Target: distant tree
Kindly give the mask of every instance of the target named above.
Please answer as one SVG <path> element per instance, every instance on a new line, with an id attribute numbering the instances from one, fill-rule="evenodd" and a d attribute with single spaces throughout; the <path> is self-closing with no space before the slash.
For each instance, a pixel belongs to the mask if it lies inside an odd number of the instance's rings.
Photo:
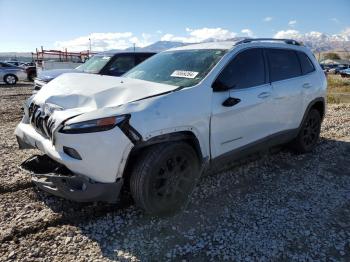
<path id="1" fill-rule="evenodd" d="M 324 54 L 324 59 L 328 59 L 337 60 L 341 59 L 339 55 L 336 53 L 331 52 Z"/>

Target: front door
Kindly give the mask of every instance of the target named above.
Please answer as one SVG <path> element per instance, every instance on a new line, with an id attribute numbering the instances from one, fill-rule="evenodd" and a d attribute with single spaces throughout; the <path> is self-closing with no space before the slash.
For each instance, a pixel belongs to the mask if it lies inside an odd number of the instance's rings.
<path id="1" fill-rule="evenodd" d="M 262 48 L 251 48 L 238 53 L 224 69 L 220 74 L 214 83 L 212 103 L 211 128 L 210 140 L 211 144 L 211 157 L 214 158 L 241 147 L 252 143 L 271 134 L 275 124 L 274 117 L 270 118 L 272 111 L 273 91 L 271 85 L 267 82 L 266 64 Z M 224 89 L 219 91 L 214 87 L 217 83 Z"/>

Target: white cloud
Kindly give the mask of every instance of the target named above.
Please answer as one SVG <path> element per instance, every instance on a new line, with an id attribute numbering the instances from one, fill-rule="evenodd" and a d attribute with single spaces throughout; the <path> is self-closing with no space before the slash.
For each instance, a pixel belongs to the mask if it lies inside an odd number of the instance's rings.
<path id="1" fill-rule="evenodd" d="M 226 29 L 220 28 L 207 28 L 195 29 L 187 28 L 184 30 L 188 33 L 187 34 L 186 36 L 177 36 L 168 33 L 162 36 L 161 39 L 163 41 L 175 41 L 187 43 L 196 43 L 201 42 L 208 39 L 220 40 L 224 40 L 235 37 L 236 35 L 237 34 Z"/>
<path id="2" fill-rule="evenodd" d="M 345 41 L 350 41 L 350 27 L 349 27 L 345 29 L 339 34 Z"/>
<path id="3" fill-rule="evenodd" d="M 253 37 L 254 35 L 252 31 L 253 30 L 247 29 L 242 29 L 241 32 L 242 33 L 248 36 L 249 37 Z"/>
<path id="4" fill-rule="evenodd" d="M 273 17 L 267 16 L 269 17 L 266 17 L 262 20 L 265 22 L 269 22 L 273 20 Z"/>
<path id="5" fill-rule="evenodd" d="M 297 30 L 293 30 L 289 29 L 291 30 L 282 30 L 277 32 L 274 36 L 274 38 L 293 38 L 295 39 L 300 38 L 301 34 Z"/>
<path id="6" fill-rule="evenodd" d="M 167 41 L 177 41 L 185 43 L 196 43 L 208 40 L 217 41 L 230 39 L 235 37 L 237 34 L 229 30 L 221 28 L 204 28 L 196 29 L 186 28 L 183 35 L 179 36 L 172 34 L 161 34 L 153 32 L 153 34 L 143 33 L 140 35 L 135 35 L 131 32 L 90 33 L 91 34 L 64 41 L 57 41 L 55 44 L 55 48 L 62 50 L 66 48 L 70 51 L 83 51 L 89 49 L 89 38 L 91 39 L 92 49 L 94 51 L 102 51 L 114 49 L 125 49 L 133 46 L 134 42 L 137 47 L 144 47 L 149 45 L 158 40 Z M 330 35 L 316 31 L 312 31 L 305 33 L 301 33 L 297 30 L 293 29 L 288 29 L 275 32 L 273 38 L 290 38 L 307 42 L 316 42 L 320 41 L 324 42 L 341 41 L 350 41 L 350 27 L 344 28 L 344 30 L 337 34 Z M 240 31 L 243 35 L 250 37 L 254 37 L 254 34 L 251 29 L 245 28 Z"/>
<path id="7" fill-rule="evenodd" d="M 144 33 L 139 37 L 135 36 L 130 32 L 115 32 L 111 33 L 92 33 L 88 35 L 65 41 L 59 41 L 55 42 L 55 48 L 62 49 L 66 48 L 71 51 L 81 51 L 89 49 L 89 39 L 91 39 L 92 51 L 102 51 L 114 49 L 124 49 L 130 47 L 135 43 L 137 47 L 142 47 L 150 44 L 151 35 Z"/>
<path id="8" fill-rule="evenodd" d="M 288 22 L 288 25 L 292 27 L 294 27 L 296 25 L 297 21 L 296 20 L 292 20 Z"/>

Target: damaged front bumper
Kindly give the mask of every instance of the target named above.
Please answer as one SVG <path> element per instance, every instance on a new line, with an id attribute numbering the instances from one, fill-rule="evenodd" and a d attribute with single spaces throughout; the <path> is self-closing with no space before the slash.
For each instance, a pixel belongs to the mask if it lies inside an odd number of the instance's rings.
<path id="1" fill-rule="evenodd" d="M 80 175 L 101 183 L 112 183 L 122 177 L 127 157 L 133 146 L 133 144 L 127 136 L 117 127 L 110 130 L 99 133 L 67 134 L 56 132 L 54 142 L 48 138 L 42 135 L 30 124 L 22 120 L 18 125 L 15 131 L 19 147 L 23 149 L 30 148 L 36 148 L 57 162 L 65 166 L 75 174 Z M 75 150 L 79 155 L 81 159 L 72 157 L 64 148 L 70 148 Z"/>
<path id="2" fill-rule="evenodd" d="M 97 182 L 89 178 L 71 173 L 68 169 L 45 155 L 43 156 L 35 156 L 27 160 L 21 165 L 25 170 L 29 171 L 32 177 L 32 181 L 41 189 L 51 194 L 70 200 L 81 202 L 91 202 L 100 201 L 112 203 L 117 202 L 119 194 L 123 184 L 123 179 L 119 178 L 115 183 L 103 183 Z"/>

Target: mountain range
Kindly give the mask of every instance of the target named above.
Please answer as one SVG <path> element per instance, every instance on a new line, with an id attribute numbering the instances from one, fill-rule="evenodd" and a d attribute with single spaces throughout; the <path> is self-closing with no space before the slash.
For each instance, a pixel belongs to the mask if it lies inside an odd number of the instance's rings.
<path id="1" fill-rule="evenodd" d="M 338 51 L 345 51 L 350 52 L 350 41 L 339 38 L 335 35 L 333 36 L 329 36 L 325 34 L 320 34 L 316 32 L 314 34 L 310 33 L 304 35 L 300 37 L 294 37 L 293 39 L 301 42 L 315 52 Z M 136 50 L 145 51 L 154 51 L 159 52 L 171 48 L 186 45 L 192 43 L 187 43 L 167 41 L 158 41 L 148 46 L 141 48 L 136 48 Z M 227 41 L 239 41 L 245 39 L 245 37 L 234 37 L 236 38 L 227 39 Z M 207 39 L 202 42 L 213 42 L 219 40 L 213 39 Z M 133 50 L 133 48 L 129 48 L 126 50 Z"/>
<path id="2" fill-rule="evenodd" d="M 306 34 L 294 36 L 293 39 L 301 42 L 315 52 L 319 52 L 336 51 L 344 52 L 348 54 L 350 53 L 350 41 L 339 36 L 335 35 L 330 36 L 322 33 L 316 32 L 312 32 Z M 159 52 L 171 48 L 187 45 L 192 43 L 187 43 L 171 41 L 158 41 L 156 42 L 144 47 L 136 47 L 135 50 L 138 51 L 146 51 Z M 0 57 L 7 58 L 11 58 L 15 57 L 20 58 L 31 58 L 31 52 L 23 52 L 19 53 L 13 52 L 0 52 Z M 246 37 L 234 37 L 236 38 L 226 39 L 229 41 L 240 41 Z M 209 38 L 201 42 L 213 42 L 218 40 Z M 131 47 L 124 50 L 131 51 L 135 49 Z M 123 51 L 121 50 L 112 50 L 115 51 Z"/>

